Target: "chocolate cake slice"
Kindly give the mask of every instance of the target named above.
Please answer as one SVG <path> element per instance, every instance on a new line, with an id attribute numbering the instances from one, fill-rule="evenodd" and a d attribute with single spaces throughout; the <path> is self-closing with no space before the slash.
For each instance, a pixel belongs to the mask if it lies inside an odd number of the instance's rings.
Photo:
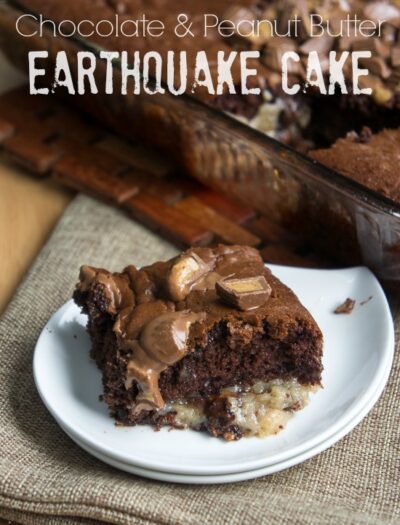
<path id="1" fill-rule="evenodd" d="M 104 398 L 117 422 L 124 425 L 149 424 L 157 428 L 166 425 L 178 428 L 188 427 L 230 440 L 252 435 L 263 436 L 280 432 L 293 412 L 306 406 L 310 394 L 321 385 L 322 334 L 313 318 L 293 293 L 266 269 L 258 251 L 250 247 L 218 245 L 214 248 L 192 248 L 169 261 L 156 263 L 139 270 L 130 265 L 119 274 L 83 265 L 74 295 L 76 302 L 88 316 L 88 329 L 92 342 L 91 354 L 103 374 Z"/>

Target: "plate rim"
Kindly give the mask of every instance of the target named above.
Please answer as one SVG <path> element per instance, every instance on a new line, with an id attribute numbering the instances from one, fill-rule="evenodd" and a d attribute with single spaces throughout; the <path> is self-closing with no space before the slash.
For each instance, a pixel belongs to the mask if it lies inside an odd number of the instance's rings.
<path id="1" fill-rule="evenodd" d="M 121 462 L 98 451 L 94 451 L 89 447 L 80 441 L 78 437 L 74 437 L 57 421 L 61 428 L 71 440 L 86 452 L 104 463 L 115 468 L 134 475 L 163 482 L 170 482 L 182 484 L 196 484 L 201 485 L 234 483 L 246 481 L 280 472 L 302 463 L 327 450 L 338 442 L 354 430 L 368 414 L 379 400 L 383 392 L 391 372 L 391 368 L 388 368 L 379 386 L 354 419 L 325 441 L 305 451 L 301 454 L 273 464 L 257 469 L 226 474 L 208 475 L 187 475 L 148 469 L 139 466 Z"/>
<path id="2" fill-rule="evenodd" d="M 390 309 L 384 292 L 379 282 L 370 270 L 362 266 L 336 270 L 318 270 L 268 265 L 273 270 L 283 269 L 287 271 L 294 270 L 308 273 L 317 271 L 321 273 L 334 272 L 353 274 L 359 272 L 367 272 L 380 296 L 382 304 L 385 309 L 384 319 L 387 324 L 385 332 L 386 336 L 386 344 L 382 350 L 383 354 L 375 375 L 369 387 L 347 413 L 346 417 L 339 420 L 340 425 L 336 422 L 331 425 L 323 432 L 289 450 L 274 455 L 274 460 L 270 463 L 267 458 L 259 458 L 246 462 L 242 462 L 238 468 L 231 464 L 210 467 L 204 466 L 197 466 L 195 472 L 203 476 L 242 472 L 254 470 L 278 463 L 300 454 L 304 451 L 314 447 L 336 433 L 338 426 L 344 425 L 352 421 L 359 410 L 368 400 L 371 396 L 371 391 L 375 391 L 386 371 L 391 369 L 394 352 L 394 329 Z M 168 463 L 161 466 L 155 461 L 128 458 L 98 441 L 80 429 L 79 434 L 81 440 L 91 447 L 119 461 L 142 468 L 177 474 L 193 474 L 193 467 L 177 466 Z M 61 420 L 66 429 L 76 432 L 74 428 L 58 414 L 41 388 L 40 377 L 40 368 L 38 364 L 38 358 L 40 345 L 42 338 L 47 336 L 46 327 L 71 306 L 78 308 L 71 298 L 53 314 L 41 332 L 35 347 L 33 359 L 33 371 L 36 387 L 43 402 L 56 421 Z"/>

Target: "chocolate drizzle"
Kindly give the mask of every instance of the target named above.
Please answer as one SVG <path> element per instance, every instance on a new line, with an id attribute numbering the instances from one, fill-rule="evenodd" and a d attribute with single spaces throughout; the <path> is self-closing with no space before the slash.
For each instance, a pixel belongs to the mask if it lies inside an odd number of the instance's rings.
<path id="1" fill-rule="evenodd" d="M 125 386 L 128 391 L 135 385 L 139 388 L 131 408 L 133 414 L 160 409 L 165 405 L 159 386 L 160 374 L 186 356 L 188 351 L 204 344 L 207 331 L 221 319 L 230 320 L 237 317 L 248 323 L 258 325 L 257 317 L 253 312 L 258 310 L 257 305 L 252 305 L 252 312 L 244 319 L 244 313 L 221 300 L 216 291 L 216 283 L 234 277 L 258 278 L 266 272 L 261 258 L 255 249 L 241 246 L 219 246 L 212 248 L 193 248 L 167 263 L 158 263 L 140 270 L 131 265 L 119 273 L 111 273 L 106 270 L 83 266 L 76 292 L 90 297 L 90 302 L 101 312 L 106 312 L 111 316 L 113 332 L 117 340 L 117 345 L 126 364 Z"/>
<path id="2" fill-rule="evenodd" d="M 102 306 L 105 311 L 114 315 L 122 308 L 115 321 L 113 329 L 122 347 L 130 351 L 125 384 L 128 390 L 135 380 L 141 390 L 136 399 L 135 412 L 162 408 L 164 404 L 158 385 L 159 376 L 161 372 L 184 357 L 188 351 L 187 341 L 191 325 L 204 319 L 206 314 L 202 312 L 176 311 L 168 311 L 168 305 L 160 301 L 151 304 L 144 302 L 136 306 L 135 313 L 140 315 L 133 316 L 132 308 L 136 305 L 129 282 L 138 271 L 132 265 L 125 270 L 131 279 L 124 279 L 122 275 L 114 274 L 102 269 L 97 269 L 87 266 L 82 266 L 78 288 L 82 292 L 89 292 L 97 287 L 101 288 L 106 301 Z M 195 254 L 176 261 L 172 267 L 168 280 L 175 296 L 184 298 L 194 284 L 200 289 L 206 289 L 221 277 L 210 270 L 213 266 L 213 262 L 206 263 Z M 182 285 L 178 287 L 178 278 Z M 129 305 L 124 311 L 124 305 Z"/>
<path id="3" fill-rule="evenodd" d="M 191 324 L 205 319 L 205 313 L 196 313 L 184 311 L 164 313 L 151 321 L 141 330 L 140 340 L 135 340 L 128 344 L 133 349 L 127 365 L 126 388 L 129 389 L 135 380 L 138 384 L 141 391 L 136 399 L 137 404 L 135 411 L 158 409 L 163 407 L 164 403 L 158 385 L 159 376 L 161 372 L 184 357 L 188 350 L 187 341 Z"/>

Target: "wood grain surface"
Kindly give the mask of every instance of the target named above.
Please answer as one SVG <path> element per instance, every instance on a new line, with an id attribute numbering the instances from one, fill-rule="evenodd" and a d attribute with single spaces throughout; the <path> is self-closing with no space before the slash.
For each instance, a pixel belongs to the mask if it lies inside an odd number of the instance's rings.
<path id="1" fill-rule="evenodd" d="M 55 182 L 35 179 L 30 176 L 23 170 L 13 166 L 0 153 L 0 314 L 3 312 L 13 293 L 48 236 L 57 220 L 73 196 L 72 192 L 64 189 Z"/>
<path id="2" fill-rule="evenodd" d="M 51 231 L 53 227 L 74 194 L 53 182 L 36 180 L 22 170 L 14 167 L 0 153 L 0 315 L 4 310 L 12 295 Z M 0 519 L 0 525 L 18 525 L 13 522 Z"/>

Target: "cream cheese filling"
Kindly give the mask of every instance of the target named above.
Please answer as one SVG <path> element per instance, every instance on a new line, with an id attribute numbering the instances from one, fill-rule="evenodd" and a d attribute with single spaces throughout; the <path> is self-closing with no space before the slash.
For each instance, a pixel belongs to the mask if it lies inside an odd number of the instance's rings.
<path id="1" fill-rule="evenodd" d="M 295 411 L 301 410 L 308 404 L 310 393 L 314 392 L 320 387 L 313 385 L 302 385 L 295 379 L 286 380 L 277 379 L 267 382 L 260 381 L 248 388 L 234 387 L 222 389 L 220 396 L 228 400 L 231 412 L 234 416 L 233 425 L 237 425 L 245 436 L 252 436 L 263 437 L 276 434 L 283 430 Z M 168 405 L 168 411 L 176 412 L 175 422 L 185 427 L 197 427 L 206 422 L 206 417 L 200 406 L 184 402 L 175 401 Z"/>

